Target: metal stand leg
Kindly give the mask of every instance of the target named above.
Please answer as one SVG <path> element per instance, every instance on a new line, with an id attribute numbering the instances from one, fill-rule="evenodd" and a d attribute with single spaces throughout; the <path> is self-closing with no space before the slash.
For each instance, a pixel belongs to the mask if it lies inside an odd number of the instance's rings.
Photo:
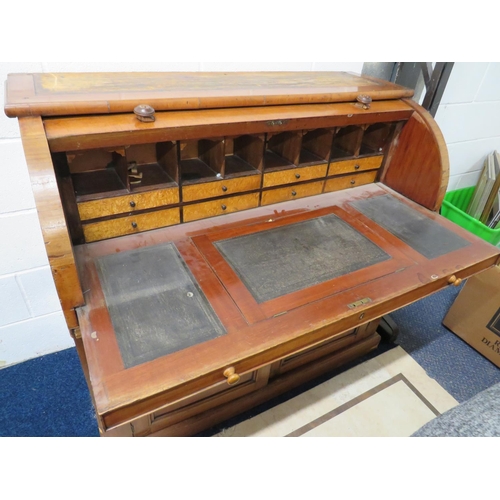
<path id="1" fill-rule="evenodd" d="M 388 343 L 394 343 L 397 338 L 399 333 L 399 329 L 397 325 L 394 321 L 389 315 L 386 315 L 381 318 L 380 323 L 377 329 L 377 333 L 381 336 L 383 342 Z"/>

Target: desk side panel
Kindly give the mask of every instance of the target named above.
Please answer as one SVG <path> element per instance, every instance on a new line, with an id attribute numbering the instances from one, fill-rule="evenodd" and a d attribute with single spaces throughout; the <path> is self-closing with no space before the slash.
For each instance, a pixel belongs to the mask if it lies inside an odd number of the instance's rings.
<path id="1" fill-rule="evenodd" d="M 46 250 L 56 287 L 69 329 L 77 328 L 77 321 L 72 309 L 84 303 L 81 287 L 75 264 L 73 252 L 70 240 L 51 157 L 41 117 L 28 117 L 19 119 L 19 123 L 24 150 Z"/>
<path id="2" fill-rule="evenodd" d="M 445 196 L 449 178 L 449 161 L 447 149 L 443 136 L 437 124 L 431 115 L 422 107 L 410 100 L 406 100 L 407 104 L 413 107 L 415 111 L 401 132 L 390 152 L 382 182 L 391 188 L 430 210 L 435 211 L 439 209 Z"/>

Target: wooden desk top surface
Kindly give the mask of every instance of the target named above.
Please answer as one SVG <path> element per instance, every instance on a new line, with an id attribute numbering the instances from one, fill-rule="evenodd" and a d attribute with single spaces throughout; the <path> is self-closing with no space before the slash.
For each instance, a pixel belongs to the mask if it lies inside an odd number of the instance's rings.
<path id="1" fill-rule="evenodd" d="M 262 72 L 250 73 L 228 72 L 203 72 L 173 73 L 61 73 L 9 74 L 7 79 L 5 112 L 9 117 L 75 115 L 96 113 L 103 114 L 123 112 L 130 112 L 139 104 L 149 104 L 157 110 L 192 109 L 289 104 L 321 103 L 355 101 L 359 94 L 368 94 L 373 100 L 394 99 L 413 96 L 413 91 L 386 81 L 365 77 L 343 72 Z"/>
<path id="2" fill-rule="evenodd" d="M 181 393 L 198 391 L 220 381 L 223 368 L 233 366 L 243 373 L 290 354 L 299 349 L 372 320 L 447 286 L 451 276 L 465 277 L 497 263 L 500 255 L 497 249 L 436 214 L 422 208 L 380 184 L 374 184 L 221 217 L 77 247 L 76 256 L 82 271 L 84 289 L 88 290 L 87 305 L 78 311 L 98 410 L 110 426 L 118 424 L 138 412 L 153 409 L 157 401 L 171 402 Z M 174 244 L 223 326 L 225 333 L 182 350 L 128 367 L 124 364 L 95 268 L 96 260 L 131 250 L 149 248 L 170 242 Z M 285 290 L 259 301 L 252 296 L 252 288 L 245 285 L 245 268 L 241 278 L 215 248 L 219 243 L 240 237 L 260 235 L 275 228 L 284 228 L 334 213 L 351 227 L 349 234 L 359 232 L 358 239 L 369 238 L 365 245 L 378 251 L 375 259 L 356 271 L 322 278 L 319 283 L 300 289 Z M 422 228 L 413 236 L 392 223 L 399 215 Z M 372 220 L 371 206 L 374 202 L 377 216 L 381 210 L 391 219 L 389 227 L 384 219 Z M 420 233 L 433 243 L 431 255 L 420 243 Z M 137 301 L 124 304 L 133 311 L 142 307 Z M 336 264 L 350 256 L 337 252 Z M 292 273 L 301 266 L 289 259 Z M 364 298 L 367 302 L 353 308 L 349 307 Z M 355 257 L 363 262 L 367 258 L 364 253 Z M 128 295 L 137 293 L 134 287 L 126 290 Z M 442 233 L 446 238 L 435 238 L 436 233 Z M 235 269 L 242 271 L 238 261 Z"/>

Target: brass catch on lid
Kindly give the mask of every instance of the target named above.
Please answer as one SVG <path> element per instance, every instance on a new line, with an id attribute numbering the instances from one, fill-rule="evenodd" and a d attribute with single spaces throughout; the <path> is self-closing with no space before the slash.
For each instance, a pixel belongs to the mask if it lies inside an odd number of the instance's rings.
<path id="1" fill-rule="evenodd" d="M 136 116 L 140 121 L 145 122 L 154 122 L 155 120 L 155 110 L 151 106 L 144 104 L 140 104 L 142 105 L 139 105 L 134 108 L 134 112 Z"/>
<path id="2" fill-rule="evenodd" d="M 372 98 L 370 96 L 363 94 L 359 94 L 356 99 L 358 104 L 356 105 L 364 109 L 369 109 L 372 102 Z"/>

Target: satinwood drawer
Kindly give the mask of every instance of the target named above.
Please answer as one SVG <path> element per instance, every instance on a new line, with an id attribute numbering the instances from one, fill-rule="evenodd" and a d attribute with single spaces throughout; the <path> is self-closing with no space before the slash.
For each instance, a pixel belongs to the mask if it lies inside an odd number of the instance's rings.
<path id="1" fill-rule="evenodd" d="M 331 162 L 329 166 L 328 176 L 338 175 L 342 174 L 358 172 L 359 171 L 372 170 L 380 168 L 383 160 L 383 156 L 379 155 L 380 156 L 375 156 L 341 161 Z"/>
<path id="2" fill-rule="evenodd" d="M 109 198 L 78 203 L 78 209 L 81 221 L 103 217 L 133 212 L 135 211 L 171 205 L 179 203 L 179 187 L 170 188 L 147 192 Z"/>
<path id="3" fill-rule="evenodd" d="M 272 172 L 265 173 L 264 176 L 263 187 L 270 187 L 288 184 L 321 178 L 326 176 L 328 165 L 326 164 L 316 165 L 308 167 L 300 167 Z"/>
<path id="4" fill-rule="evenodd" d="M 116 218 L 105 221 L 86 224 L 82 225 L 86 243 L 119 236 L 131 234 L 173 225 L 180 223 L 180 209 L 177 207 L 169 209 L 156 211 L 147 213 Z"/>
<path id="5" fill-rule="evenodd" d="M 182 191 L 183 201 L 188 202 L 245 192 L 260 189 L 261 178 L 260 174 L 258 175 L 252 175 L 236 178 L 204 183 L 183 186 Z"/>
<path id="6" fill-rule="evenodd" d="M 259 193 L 252 193 L 250 194 L 230 197 L 212 201 L 200 203 L 184 206 L 183 211 L 183 218 L 184 222 L 187 222 L 220 215 L 258 207 L 259 203 Z"/>
<path id="7" fill-rule="evenodd" d="M 327 179 L 325 186 L 324 193 L 329 192 L 341 190 L 353 187 L 367 184 L 375 182 L 377 175 L 378 171 L 370 171 L 352 175 L 348 175 Z"/>
<path id="8" fill-rule="evenodd" d="M 267 205 L 280 202 L 321 194 L 323 190 L 324 180 L 310 183 L 300 184 L 293 186 L 263 191 L 261 205 Z"/>

